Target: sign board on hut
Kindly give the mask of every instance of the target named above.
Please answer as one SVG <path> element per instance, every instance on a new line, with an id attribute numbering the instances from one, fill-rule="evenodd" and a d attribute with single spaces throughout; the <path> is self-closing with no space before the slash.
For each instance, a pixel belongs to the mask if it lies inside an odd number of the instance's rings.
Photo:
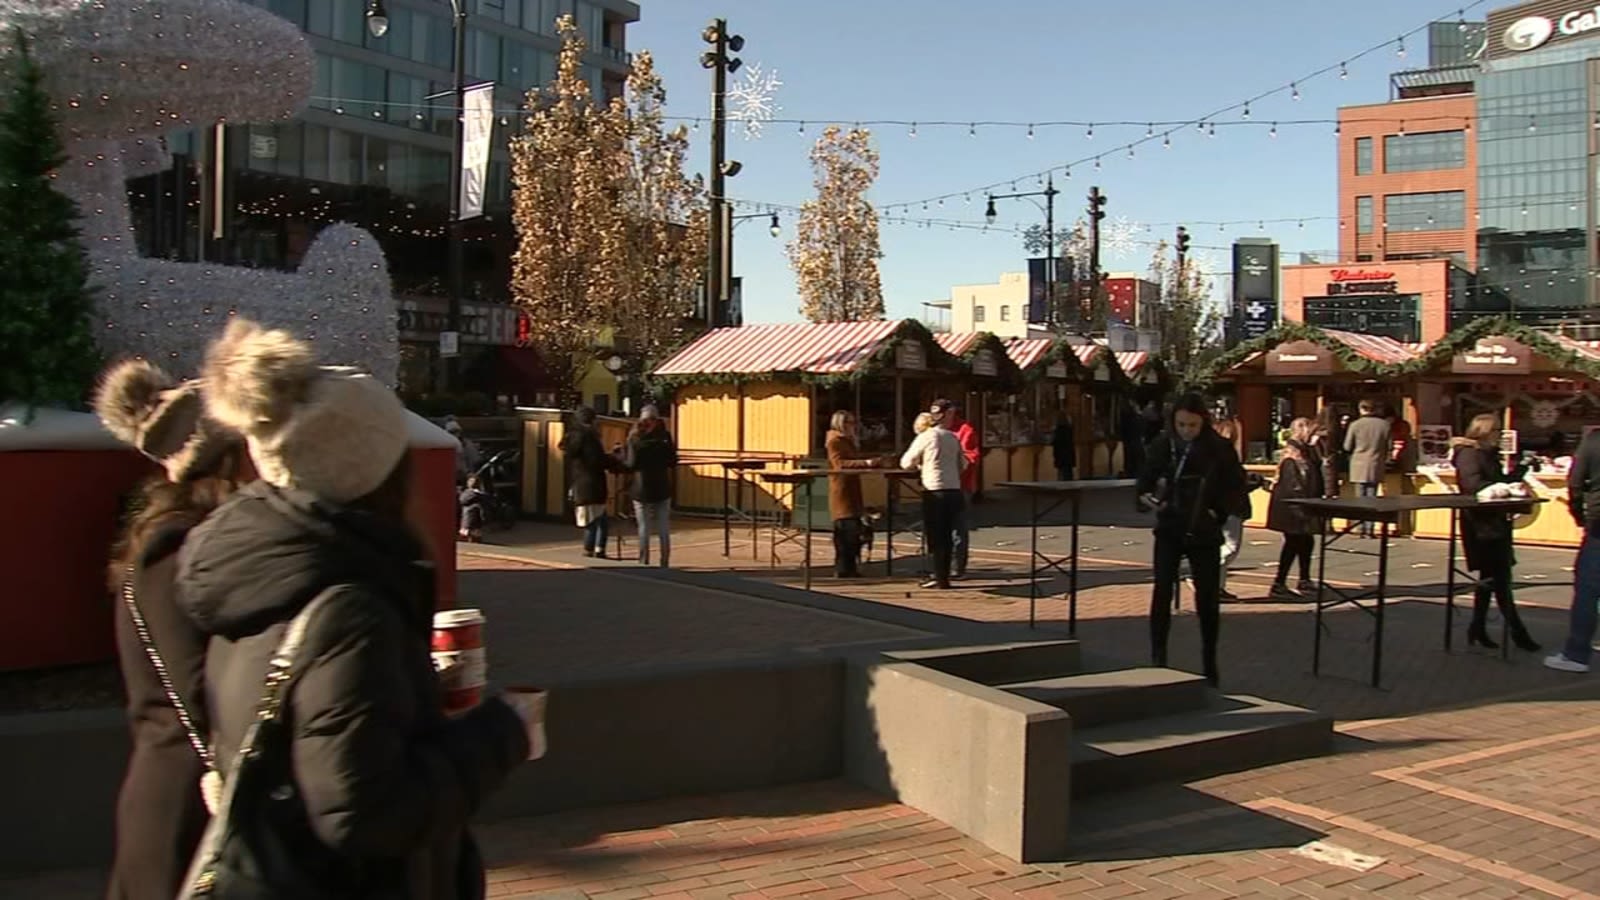
<path id="1" fill-rule="evenodd" d="M 1327 376 L 1335 373 L 1336 361 L 1330 349 L 1312 341 L 1299 340 L 1284 343 L 1268 350 L 1266 354 L 1266 374 L 1270 376 Z"/>
<path id="2" fill-rule="evenodd" d="M 895 361 L 895 367 L 902 370 L 909 370 L 920 371 L 926 369 L 926 356 L 924 347 L 920 342 L 912 339 L 901 340 L 896 346 Z"/>
<path id="3" fill-rule="evenodd" d="M 1532 350 L 1526 344 L 1501 336 L 1492 336 L 1478 339 L 1473 347 L 1457 353 L 1452 359 L 1452 372 L 1456 374 L 1485 375 L 1507 374 L 1512 375 L 1526 375 L 1532 372 Z"/>
<path id="4" fill-rule="evenodd" d="M 1049 365 L 1046 369 L 1046 377 L 1054 379 L 1064 379 L 1068 377 L 1068 370 L 1066 362 L 1056 362 Z"/>
<path id="5" fill-rule="evenodd" d="M 995 377 L 999 373 L 993 350 L 985 348 L 979 350 L 974 354 L 971 365 L 972 371 L 974 375 L 985 377 Z"/>

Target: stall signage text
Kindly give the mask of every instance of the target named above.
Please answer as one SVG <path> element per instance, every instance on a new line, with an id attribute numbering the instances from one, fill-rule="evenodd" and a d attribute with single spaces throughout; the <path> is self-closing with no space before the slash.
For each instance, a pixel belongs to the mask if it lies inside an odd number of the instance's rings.
<path id="1" fill-rule="evenodd" d="M 1064 379 L 1068 377 L 1068 371 L 1066 363 L 1062 362 L 1056 362 L 1049 365 L 1046 370 L 1046 377 L 1057 379 Z"/>
<path id="2" fill-rule="evenodd" d="M 1528 374 L 1532 371 L 1530 349 L 1522 343 L 1504 337 L 1492 336 L 1478 340 L 1472 348 L 1456 354 L 1452 362 L 1452 372 L 1459 374 L 1508 374 L 1523 375 Z"/>
<path id="3" fill-rule="evenodd" d="M 1329 278 L 1331 282 L 1373 282 L 1392 281 L 1396 279 L 1396 273 L 1387 270 L 1351 269 L 1337 268 L 1330 271 Z"/>
<path id="4" fill-rule="evenodd" d="M 974 354 L 971 367 L 975 375 L 986 377 L 995 377 L 998 373 L 997 365 L 993 351 L 988 349 L 981 349 Z"/>
<path id="5" fill-rule="evenodd" d="M 1273 376 L 1322 376 L 1334 374 L 1335 361 L 1331 350 L 1313 342 L 1307 341 L 1292 341 L 1267 351 L 1266 374 Z"/>
<path id="6" fill-rule="evenodd" d="M 904 370 L 926 370 L 926 359 L 924 348 L 920 342 L 913 340 L 904 340 L 896 345 L 896 368 Z"/>

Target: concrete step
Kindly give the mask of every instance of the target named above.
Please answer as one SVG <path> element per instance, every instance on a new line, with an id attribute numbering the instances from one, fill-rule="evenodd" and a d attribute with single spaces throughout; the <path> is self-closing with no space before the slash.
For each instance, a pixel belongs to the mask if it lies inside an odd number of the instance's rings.
<path id="1" fill-rule="evenodd" d="M 1316 712 L 1245 695 L 1214 695 L 1205 709 L 1074 730 L 1072 753 L 1072 794 L 1079 796 L 1159 782 L 1187 780 L 1243 770 L 1327 753 L 1333 741 L 1332 718 Z"/>
<path id="2" fill-rule="evenodd" d="M 1203 676 L 1164 668 L 1136 668 L 1079 674 L 1011 684 L 999 685 L 1002 690 L 1064 710 L 1072 716 L 1074 732 L 1092 727 L 1205 709 L 1212 694 Z"/>
<path id="3" fill-rule="evenodd" d="M 1077 640 L 1052 640 L 958 646 L 929 649 L 897 650 L 886 652 L 889 657 L 919 664 L 958 678 L 990 686 L 1081 671 L 1081 654 Z"/>

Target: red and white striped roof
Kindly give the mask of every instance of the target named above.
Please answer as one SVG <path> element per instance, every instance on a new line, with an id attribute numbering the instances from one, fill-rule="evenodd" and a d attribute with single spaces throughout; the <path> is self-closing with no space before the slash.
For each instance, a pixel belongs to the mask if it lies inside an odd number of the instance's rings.
<path id="1" fill-rule="evenodd" d="M 901 321 L 880 321 L 751 325 L 711 330 L 655 369 L 657 376 L 764 374 L 779 372 L 802 372 L 812 374 L 837 374 L 851 372 L 878 350 L 901 325 Z"/>
<path id="2" fill-rule="evenodd" d="M 947 352 L 956 357 L 964 356 L 978 342 L 981 332 L 955 333 L 946 332 L 935 335 L 935 340 L 938 345 Z"/>
<path id="3" fill-rule="evenodd" d="M 1387 337 L 1329 329 L 1324 329 L 1325 333 L 1369 360 L 1384 364 L 1399 364 L 1413 359 L 1418 355 L 1413 345 L 1409 345 Z"/>
<path id="4" fill-rule="evenodd" d="M 1117 362 L 1122 371 L 1130 376 L 1135 375 L 1150 359 L 1150 354 L 1145 351 L 1133 351 L 1129 352 L 1119 352 L 1115 354 Z"/>
<path id="5" fill-rule="evenodd" d="M 1007 354 L 1020 369 L 1025 371 L 1040 362 L 1050 351 L 1055 342 L 1052 338 L 1010 338 L 1005 343 Z"/>
<path id="6" fill-rule="evenodd" d="M 1574 354 L 1589 360 L 1600 361 L 1600 341 L 1586 341 L 1573 338 L 1564 334 L 1553 333 L 1546 335 L 1556 343 Z"/>

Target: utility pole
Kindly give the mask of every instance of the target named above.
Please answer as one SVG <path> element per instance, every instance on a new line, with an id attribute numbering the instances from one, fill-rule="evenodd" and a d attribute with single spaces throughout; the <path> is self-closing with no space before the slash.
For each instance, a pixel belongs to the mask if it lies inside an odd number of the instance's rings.
<path id="1" fill-rule="evenodd" d="M 1044 209 L 1046 220 L 1046 316 L 1052 324 L 1056 321 L 1057 314 L 1055 296 L 1055 289 L 1057 278 L 1056 264 L 1054 218 L 1053 214 L 1054 198 L 1061 192 L 1053 187 L 1053 174 L 1047 177 L 1046 187 L 1039 191 L 988 195 L 985 215 L 987 223 L 992 224 L 997 220 L 997 211 L 994 204 L 994 200 L 1041 197 L 1045 199 Z"/>
<path id="2" fill-rule="evenodd" d="M 1099 299 L 1102 281 L 1100 259 L 1100 223 L 1106 215 L 1104 208 L 1107 202 L 1107 196 L 1101 192 L 1098 186 L 1091 186 L 1088 197 L 1088 214 L 1090 230 L 1090 244 L 1089 279 L 1090 283 L 1089 308 L 1085 317 L 1086 322 L 1092 320 L 1093 310 Z"/>
<path id="3" fill-rule="evenodd" d="M 741 167 L 738 161 L 726 161 L 726 102 L 727 76 L 742 67 L 741 59 L 729 57 L 729 52 L 739 53 L 745 44 L 741 35 L 729 35 L 726 19 L 716 18 L 702 31 L 702 39 L 713 48 L 701 54 L 702 67 L 712 70 L 711 157 L 708 221 L 708 265 L 705 306 L 707 327 L 717 327 L 719 307 L 729 301 L 731 289 L 730 255 L 728 251 L 732 227 L 725 191 L 725 178 L 737 175 Z"/>

